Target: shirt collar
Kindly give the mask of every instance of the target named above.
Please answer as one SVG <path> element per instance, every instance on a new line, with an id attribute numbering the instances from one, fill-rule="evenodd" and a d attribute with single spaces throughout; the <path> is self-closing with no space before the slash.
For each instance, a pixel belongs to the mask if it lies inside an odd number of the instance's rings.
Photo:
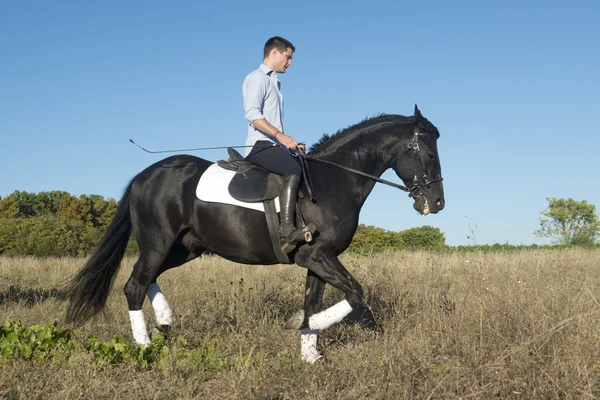
<path id="1" fill-rule="evenodd" d="M 263 72 L 268 76 L 274 76 L 278 75 L 274 72 L 274 70 L 269 67 L 263 63 L 263 64 L 260 65 L 259 69 Z"/>

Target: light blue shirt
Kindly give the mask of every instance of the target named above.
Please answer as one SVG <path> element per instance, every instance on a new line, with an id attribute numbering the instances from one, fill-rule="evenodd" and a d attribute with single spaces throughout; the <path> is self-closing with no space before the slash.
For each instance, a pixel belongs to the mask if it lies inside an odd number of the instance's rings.
<path id="1" fill-rule="evenodd" d="M 253 121 L 264 118 L 272 125 L 280 131 L 284 133 L 283 114 L 283 97 L 280 89 L 281 85 L 275 72 L 265 64 L 261 64 L 259 68 L 250 73 L 245 79 L 243 85 L 243 100 L 244 104 L 245 118 L 248 122 L 248 134 L 246 142 L 246 146 L 253 146 L 259 140 L 267 140 L 275 143 L 280 144 L 278 140 L 254 127 Z M 246 147 L 246 156 L 251 151 L 251 147 Z"/>

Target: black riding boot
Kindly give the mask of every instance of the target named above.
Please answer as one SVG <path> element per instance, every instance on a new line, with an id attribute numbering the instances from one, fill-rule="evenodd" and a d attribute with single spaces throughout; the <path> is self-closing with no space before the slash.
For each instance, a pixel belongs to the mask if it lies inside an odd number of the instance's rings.
<path id="1" fill-rule="evenodd" d="M 282 252 L 287 253 L 293 251 L 297 244 L 304 240 L 304 231 L 300 229 L 296 229 L 294 223 L 294 214 L 296 201 L 298 192 L 298 188 L 300 181 L 300 177 L 296 175 L 290 175 L 285 177 L 279 193 L 281 218 L 280 231 L 280 243 Z"/>

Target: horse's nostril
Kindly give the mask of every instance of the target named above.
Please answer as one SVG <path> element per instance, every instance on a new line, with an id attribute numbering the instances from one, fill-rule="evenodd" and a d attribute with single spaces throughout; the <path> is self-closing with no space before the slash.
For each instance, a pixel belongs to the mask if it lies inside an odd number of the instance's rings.
<path id="1" fill-rule="evenodd" d="M 438 207 L 443 207 L 443 202 L 442 200 L 438 198 L 435 203 Z"/>

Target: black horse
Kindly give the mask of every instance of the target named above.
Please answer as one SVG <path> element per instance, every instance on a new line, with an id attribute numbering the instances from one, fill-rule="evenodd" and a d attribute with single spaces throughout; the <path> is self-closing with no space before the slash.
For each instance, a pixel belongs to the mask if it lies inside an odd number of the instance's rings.
<path id="1" fill-rule="evenodd" d="M 200 201 L 195 194 L 200 177 L 213 162 L 187 155 L 177 155 L 162 160 L 150 166 L 134 177 L 125 190 L 114 219 L 91 257 L 70 283 L 68 293 L 70 302 L 67 313 L 67 321 L 82 323 L 97 314 L 105 305 L 113 279 L 120 265 L 132 228 L 139 244 L 140 254 L 124 290 L 128 303 L 134 338 L 140 344 L 150 343 L 141 306 L 147 294 L 152 303 L 158 324 L 166 329 L 170 326 L 172 312 L 155 281 L 162 273 L 198 257 L 206 250 L 238 263 L 267 265 L 278 263 L 269 235 L 264 213 L 236 206 Z M 362 305 L 363 289 L 337 258 L 350 244 L 357 227 L 361 208 L 376 182 L 367 176 L 356 174 L 330 164 L 317 162 L 315 158 L 347 167 L 378 177 L 391 167 L 410 190 L 415 209 L 422 214 L 436 213 L 444 207 L 443 185 L 437 147 L 438 129 L 423 116 L 415 105 L 414 116 L 384 115 L 369 119 L 323 139 L 310 150 L 308 162 L 316 204 L 306 197 L 297 201 L 306 221 L 315 223 L 319 231 L 313 242 L 301 244 L 291 255 L 293 262 L 307 269 L 306 292 L 303 310 L 290 320 L 288 327 L 302 329 L 302 358 L 312 363 L 320 357 L 316 349 L 317 331 L 339 321 L 353 309 Z M 345 300 L 319 313 L 326 282 L 345 293 Z"/>

